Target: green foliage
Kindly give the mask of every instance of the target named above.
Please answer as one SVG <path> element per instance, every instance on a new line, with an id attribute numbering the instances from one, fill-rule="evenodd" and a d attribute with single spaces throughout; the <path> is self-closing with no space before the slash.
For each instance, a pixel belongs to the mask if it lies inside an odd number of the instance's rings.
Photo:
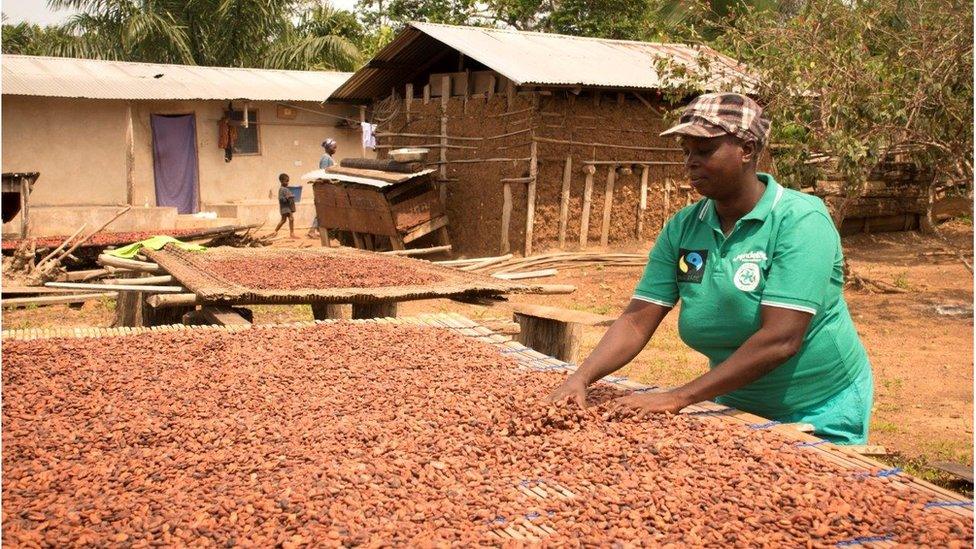
<path id="1" fill-rule="evenodd" d="M 856 195 L 879 162 L 894 155 L 935 170 L 933 181 L 972 179 L 973 62 L 972 3 L 955 0 L 872 0 L 853 2 L 842 0 L 809 0 L 795 13 L 773 17 L 768 10 L 748 8 L 724 27 L 712 44 L 747 65 L 760 81 L 756 90 L 771 119 L 777 166 L 782 179 L 793 186 L 809 184 L 816 171 L 806 162 L 816 155 L 827 154 L 835 160 L 834 168 L 847 182 L 848 195 Z M 687 80 L 674 95 L 685 95 L 701 88 L 707 71 L 671 66 L 659 60 L 659 67 Z M 834 220 L 839 223 L 843 216 L 842 210 Z"/>
<path id="2" fill-rule="evenodd" d="M 62 26 L 3 25 L 3 52 L 103 59 L 217 66 L 293 69 L 353 70 L 362 62 L 358 44 L 366 39 L 366 33 L 351 12 L 332 9 L 329 5 L 307 0 L 49 0 L 48 5 L 54 9 L 70 9 L 80 12 Z"/>

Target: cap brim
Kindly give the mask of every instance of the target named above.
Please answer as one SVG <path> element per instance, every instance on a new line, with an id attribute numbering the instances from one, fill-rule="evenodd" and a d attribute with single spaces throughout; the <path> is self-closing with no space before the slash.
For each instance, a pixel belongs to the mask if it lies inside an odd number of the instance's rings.
<path id="1" fill-rule="evenodd" d="M 726 135 L 728 132 L 717 126 L 706 125 L 692 121 L 679 124 L 659 134 L 659 136 L 680 135 L 711 138 Z"/>

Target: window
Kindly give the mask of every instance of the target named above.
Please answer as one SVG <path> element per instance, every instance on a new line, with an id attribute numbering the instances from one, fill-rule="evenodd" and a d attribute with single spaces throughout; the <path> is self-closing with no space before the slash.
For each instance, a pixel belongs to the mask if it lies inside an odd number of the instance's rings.
<path id="1" fill-rule="evenodd" d="M 225 112 L 225 115 L 237 123 L 237 139 L 235 143 L 234 150 L 234 154 L 245 155 L 251 154 L 256 155 L 260 154 L 258 127 L 258 112 L 254 110 L 248 110 L 248 117 L 249 123 L 247 128 L 243 127 L 244 115 L 244 111 L 235 110 Z"/>

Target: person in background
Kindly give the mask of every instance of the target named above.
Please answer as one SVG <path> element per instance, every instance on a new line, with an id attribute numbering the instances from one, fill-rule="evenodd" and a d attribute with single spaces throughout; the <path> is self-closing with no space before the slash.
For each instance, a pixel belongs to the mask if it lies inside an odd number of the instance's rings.
<path id="1" fill-rule="evenodd" d="M 287 187 L 290 180 L 288 174 L 282 173 L 279 177 L 280 186 L 278 194 L 278 198 L 281 220 L 275 229 L 274 234 L 275 236 L 287 220 L 289 224 L 289 230 L 291 238 L 295 238 L 294 227 L 294 213 L 296 210 L 294 195 Z"/>
<path id="2" fill-rule="evenodd" d="M 336 164 L 333 157 L 337 150 L 337 142 L 332 138 L 327 138 L 322 144 L 324 152 L 319 162 L 319 169 L 326 169 Z M 319 221 L 318 223 L 317 215 L 313 220 L 312 224 L 307 235 L 310 238 L 314 238 L 319 236 Z"/>

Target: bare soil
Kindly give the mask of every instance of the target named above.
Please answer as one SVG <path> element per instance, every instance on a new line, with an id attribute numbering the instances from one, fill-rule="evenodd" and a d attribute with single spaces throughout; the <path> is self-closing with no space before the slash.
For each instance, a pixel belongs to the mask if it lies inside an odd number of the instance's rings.
<path id="1" fill-rule="evenodd" d="M 492 346 L 435 328 L 339 324 L 298 329 L 260 328 L 233 334 L 209 331 L 159 333 L 102 339 L 97 346 L 85 339 L 9 341 L 4 344 L 3 471 L 3 542 L 12 546 L 114 545 L 132 543 L 176 545 L 314 546 L 391 545 L 422 546 L 498 544 L 492 530 L 514 526 L 554 544 L 611 545 L 833 546 L 880 535 L 902 544 L 955 547 L 972 546 L 972 525 L 958 516 L 924 507 L 924 500 L 875 471 L 847 471 L 773 433 L 708 418 L 663 415 L 643 420 L 604 406 L 585 411 L 539 402 L 565 375 L 522 369 Z M 597 401 L 625 394 L 606 387 Z"/>

